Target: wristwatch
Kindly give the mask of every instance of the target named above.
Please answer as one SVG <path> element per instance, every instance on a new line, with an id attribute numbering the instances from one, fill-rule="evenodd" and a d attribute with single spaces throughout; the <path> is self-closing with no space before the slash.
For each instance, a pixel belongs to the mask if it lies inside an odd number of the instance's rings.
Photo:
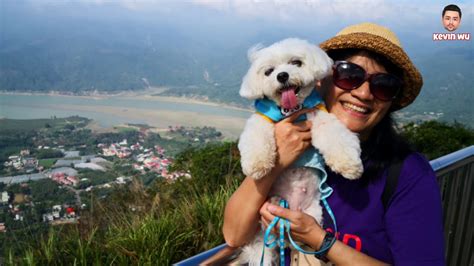
<path id="1" fill-rule="evenodd" d="M 329 262 L 329 261 L 326 256 L 329 251 L 329 250 L 336 241 L 335 236 L 333 233 L 326 231 L 326 233 L 320 248 L 314 256 L 318 259 L 325 262 Z"/>

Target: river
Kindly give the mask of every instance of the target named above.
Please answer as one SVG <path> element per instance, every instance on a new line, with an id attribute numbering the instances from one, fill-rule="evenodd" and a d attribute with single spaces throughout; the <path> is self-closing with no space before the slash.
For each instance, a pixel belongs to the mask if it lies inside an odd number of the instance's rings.
<path id="1" fill-rule="evenodd" d="M 32 94 L 0 94 L 0 117 L 15 119 L 31 119 L 57 117 L 64 117 L 76 115 L 93 119 L 99 126 L 107 128 L 126 123 L 143 123 L 160 128 L 166 128 L 170 125 L 197 126 L 213 126 L 230 138 L 237 138 L 242 130 L 247 118 L 251 115 L 251 111 L 218 104 L 206 103 L 183 98 L 151 96 L 107 96 L 93 97 Z"/>

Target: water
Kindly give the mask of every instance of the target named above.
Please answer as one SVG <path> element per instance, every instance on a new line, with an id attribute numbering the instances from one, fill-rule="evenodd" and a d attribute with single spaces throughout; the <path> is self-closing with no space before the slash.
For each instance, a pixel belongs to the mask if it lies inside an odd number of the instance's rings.
<path id="1" fill-rule="evenodd" d="M 188 120 L 197 120 L 189 116 L 191 114 L 201 118 L 206 122 L 198 122 L 203 125 L 213 126 L 213 120 L 230 120 L 237 121 L 238 125 L 233 127 L 232 131 L 239 131 L 243 126 L 243 122 L 252 114 L 248 111 L 227 107 L 193 103 L 155 99 L 154 97 L 147 98 L 121 97 L 117 96 L 96 98 L 90 97 L 55 96 L 49 95 L 22 95 L 0 94 L 0 117 L 15 119 L 32 119 L 56 117 L 65 117 L 75 115 L 90 118 L 98 122 L 100 126 L 107 127 L 125 123 L 137 123 L 154 124 L 150 117 L 152 114 L 157 116 L 153 119 L 157 120 L 162 113 L 162 118 L 168 123 L 173 122 L 169 119 L 177 119 L 176 116 L 166 116 L 171 113 L 178 114 L 184 119 L 178 119 L 177 124 L 196 126 L 197 122 Z M 216 127 L 222 129 L 226 123 L 220 122 Z M 149 115 L 139 116 L 142 112 Z"/>

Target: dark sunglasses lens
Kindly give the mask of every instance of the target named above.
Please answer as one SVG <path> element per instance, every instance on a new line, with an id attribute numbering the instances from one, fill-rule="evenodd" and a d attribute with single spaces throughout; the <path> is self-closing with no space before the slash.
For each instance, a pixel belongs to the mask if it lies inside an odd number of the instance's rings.
<path id="1" fill-rule="evenodd" d="M 333 78 L 335 85 L 345 90 L 351 90 L 358 87 L 364 82 L 365 76 L 365 70 L 357 65 L 349 63 L 339 63 L 336 67 Z"/>
<path id="2" fill-rule="evenodd" d="M 373 95 L 377 98 L 381 100 L 388 101 L 393 99 L 398 93 L 401 88 L 401 81 L 396 77 L 392 75 L 386 74 L 377 74 L 372 77 L 370 81 L 371 91 Z"/>

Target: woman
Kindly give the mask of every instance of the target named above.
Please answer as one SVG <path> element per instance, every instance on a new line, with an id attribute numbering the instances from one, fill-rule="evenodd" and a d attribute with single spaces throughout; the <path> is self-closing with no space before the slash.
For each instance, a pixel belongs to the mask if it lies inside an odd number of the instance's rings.
<path id="1" fill-rule="evenodd" d="M 325 255 L 319 258 L 340 265 L 380 265 L 388 263 L 398 265 L 444 265 L 444 248 L 440 194 L 433 171 L 425 158 L 409 149 L 408 145 L 398 137 L 392 126 L 391 113 L 409 105 L 418 95 L 422 85 L 421 76 L 402 48 L 395 34 L 386 28 L 371 23 L 364 23 L 345 28 L 334 37 L 320 45 L 335 62 L 333 75 L 320 84 L 328 110 L 344 123 L 350 130 L 359 134 L 363 152 L 364 174 L 360 180 L 350 181 L 329 171 L 328 183 L 334 190 L 328 201 L 335 215 L 339 232 L 334 243 Z M 286 218 L 291 222 L 291 233 L 293 238 L 316 250 L 330 245 L 332 226 L 331 220 L 326 214 L 323 228 L 313 218 L 301 212 L 284 209 L 266 202 L 271 185 L 282 171 L 290 166 L 310 144 L 310 121 L 293 123 L 294 119 L 306 109 L 276 124 L 275 129 L 278 157 L 275 167 L 268 175 L 258 181 L 247 177 L 229 200 L 226 207 L 223 231 L 227 244 L 232 247 L 239 247 L 251 240 L 259 226 L 259 219 L 267 226 L 275 216 Z M 388 168 L 395 160 L 403 162 L 397 185 L 387 205 L 383 205 L 381 198 L 386 182 Z"/>

